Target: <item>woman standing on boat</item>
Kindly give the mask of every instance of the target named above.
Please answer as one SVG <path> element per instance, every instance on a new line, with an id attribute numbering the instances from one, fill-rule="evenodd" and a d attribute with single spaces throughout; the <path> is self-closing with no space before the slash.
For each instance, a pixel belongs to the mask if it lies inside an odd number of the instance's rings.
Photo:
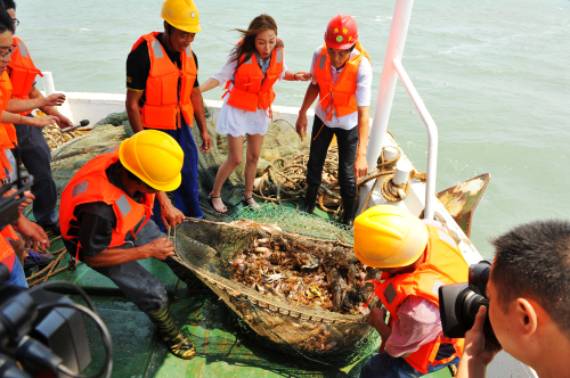
<path id="1" fill-rule="evenodd" d="M 264 136 L 267 132 L 271 117 L 271 105 L 275 97 L 273 86 L 280 78 L 291 81 L 309 80 L 310 74 L 306 72 L 287 72 L 284 60 L 284 46 L 282 41 L 277 38 L 277 24 L 271 16 L 262 14 L 252 20 L 247 30 L 239 30 L 242 34 L 242 38 L 231 52 L 229 59 L 220 72 L 207 80 L 200 88 L 203 93 L 225 82 L 226 90 L 223 104 L 216 125 L 217 132 L 227 136 L 229 149 L 226 161 L 219 167 L 210 196 L 210 204 L 216 212 L 223 214 L 229 212 L 221 198 L 222 185 L 242 161 L 243 140 L 247 139 L 247 155 L 246 153 L 244 204 L 253 208 L 259 207 L 253 197 L 253 184 Z"/>
<path id="2" fill-rule="evenodd" d="M 359 42 L 356 22 L 351 16 L 337 15 L 330 20 L 324 37 L 326 43 L 317 49 L 313 57 L 311 72 L 313 80 L 307 89 L 296 123 L 296 130 L 302 139 L 306 133 L 307 125 L 306 112 L 319 95 L 319 101 L 315 111 L 310 146 L 310 153 L 307 169 L 307 190 L 302 208 L 309 213 L 313 212 L 321 180 L 322 171 L 329 146 L 334 134 L 338 143 L 339 159 L 338 177 L 344 211 L 342 221 L 347 224 L 351 224 L 357 208 L 357 198 L 356 178 L 364 176 L 367 170 L 366 154 L 369 118 L 368 112 L 371 96 L 372 70 L 368 55 Z"/>
<path id="3" fill-rule="evenodd" d="M 172 195 L 174 207 L 165 193 L 158 193 L 153 218 L 163 229 L 181 222 L 185 215 L 199 218 L 203 217 L 199 199 L 198 168 L 198 150 L 190 129 L 196 119 L 202 141 L 201 151 L 208 152 L 211 142 L 207 129 L 202 98 L 197 80 L 198 62 L 191 45 L 197 33 L 201 30 L 198 9 L 192 0 L 164 0 L 161 17 L 164 21 L 164 33 L 154 32 L 143 35 L 135 42 L 127 59 L 127 84 L 126 107 L 130 124 L 135 133 L 145 129 L 154 129 L 169 134 L 180 144 L 184 152 L 184 164 L 182 170 L 182 184 Z"/>

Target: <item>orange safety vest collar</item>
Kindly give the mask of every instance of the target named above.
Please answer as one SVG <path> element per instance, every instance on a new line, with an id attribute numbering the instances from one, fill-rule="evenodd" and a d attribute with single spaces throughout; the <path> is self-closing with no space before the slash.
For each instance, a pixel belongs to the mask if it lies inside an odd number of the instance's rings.
<path id="1" fill-rule="evenodd" d="M 141 110 L 141 115 L 144 128 L 168 130 L 175 130 L 182 124 L 179 117 L 183 117 L 188 127 L 193 127 L 193 107 L 191 101 L 191 95 L 197 75 L 197 70 L 191 47 L 182 52 L 180 57 L 182 65 L 181 69 L 171 61 L 167 53 L 158 39 L 158 32 L 153 32 L 142 36 L 136 41 L 131 50 L 135 50 L 141 43 L 146 42 L 150 59 L 150 69 L 146 84 L 145 95 L 145 102 Z"/>
<path id="2" fill-rule="evenodd" d="M 265 75 L 259 66 L 257 59 L 256 54 L 252 54 L 245 62 L 245 55 L 239 58 L 240 63 L 234 74 L 233 85 L 230 89 L 230 80 L 225 84 L 228 91 L 229 97 L 227 103 L 236 108 L 253 112 L 259 109 L 268 109 L 273 102 L 276 96 L 273 87 L 281 76 L 284 68 L 284 50 L 282 41 L 278 40 L 277 44 L 271 54 L 269 66 Z"/>
<path id="3" fill-rule="evenodd" d="M 375 292 L 384 306 L 390 313 L 390 324 L 398 319 L 397 311 L 406 298 L 413 295 L 427 300 L 439 307 L 438 288 L 443 285 L 461 282 L 467 282 L 468 276 L 468 266 L 454 240 L 443 230 L 434 226 L 428 226 L 430 239 L 424 256 L 425 260 L 411 273 L 398 274 L 391 276 L 385 274 L 380 281 L 374 280 Z M 430 366 L 445 364 L 462 355 L 463 351 L 463 339 L 453 339 L 447 338 L 442 334 L 434 340 L 422 346 L 416 351 L 404 358 L 408 364 L 421 373 L 427 373 Z M 456 354 L 442 360 L 435 360 L 441 344 L 452 344 Z"/>
<path id="4" fill-rule="evenodd" d="M 332 69 L 326 46 L 323 46 L 314 63 L 314 77 L 319 87 L 319 102 L 326 115 L 326 120 L 329 121 L 333 118 L 333 111 L 339 117 L 351 114 L 357 111 L 357 102 L 356 98 L 357 78 L 360 62 L 362 58 L 362 54 L 358 49 L 354 49 L 359 53 L 349 59 L 336 81 L 333 82 L 331 71 Z"/>
<path id="5" fill-rule="evenodd" d="M 0 111 L 5 111 L 7 107 L 9 101 L 12 97 L 12 86 L 10 78 L 6 70 L 0 74 Z M 0 147 L 14 148 L 17 144 L 17 137 L 15 128 L 13 124 L 9 123 L 0 123 Z"/>
<path id="6" fill-rule="evenodd" d="M 13 37 L 14 47 L 12 52 L 11 59 L 8 65 L 11 80 L 13 88 L 13 97 L 23 99 L 28 99 L 37 75 L 43 76 L 41 72 L 34 64 L 28 49 L 24 42 L 16 36 Z"/>
<path id="7" fill-rule="evenodd" d="M 66 240 L 77 240 L 78 235 L 70 234 L 72 223 L 77 221 L 74 215 L 75 208 L 82 204 L 97 202 L 102 202 L 112 207 L 116 218 L 116 225 L 112 232 L 111 241 L 108 248 L 118 247 L 123 245 L 129 234 L 134 238 L 151 216 L 154 199 L 154 195 L 146 195 L 142 204 L 137 202 L 121 189 L 112 184 L 107 177 L 106 169 L 119 161 L 117 150 L 94 158 L 76 172 L 65 188 L 61 196 L 60 215 L 61 235 Z M 76 257 L 79 250 L 78 246 Z"/>

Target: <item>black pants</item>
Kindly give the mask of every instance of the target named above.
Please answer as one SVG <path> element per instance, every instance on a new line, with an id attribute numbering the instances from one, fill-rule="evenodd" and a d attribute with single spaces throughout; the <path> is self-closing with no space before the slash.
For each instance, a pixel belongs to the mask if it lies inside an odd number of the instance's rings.
<path id="1" fill-rule="evenodd" d="M 343 221 L 347 222 L 353 219 L 357 204 L 356 199 L 357 193 L 355 172 L 354 167 L 358 142 L 358 127 L 348 130 L 327 127 L 319 117 L 315 116 L 312 130 L 309 159 L 307 167 L 307 193 L 305 199 L 305 205 L 310 211 L 314 206 L 317 192 L 321 182 L 322 172 L 328 149 L 334 135 L 336 136 L 339 156 L 338 175 L 341 196 L 344 209 Z"/>
<path id="2" fill-rule="evenodd" d="M 162 282 L 140 264 L 136 261 L 130 262 L 113 266 L 93 268 L 98 272 L 106 276 L 113 281 L 125 296 L 139 307 L 143 312 L 155 311 L 165 307 L 168 302 L 167 290 Z M 131 248 L 145 244 L 164 235 L 153 221 L 149 220 L 143 228 L 138 232 L 136 240 L 127 242 L 122 248 Z M 168 265 L 175 274 L 182 280 L 186 279 L 185 274 L 188 274 L 182 266 L 171 258 L 167 258 L 164 262 Z"/>
<path id="3" fill-rule="evenodd" d="M 33 177 L 34 181 L 31 190 L 35 197 L 33 204 L 33 215 L 37 222 L 42 225 L 51 225 L 56 223 L 58 219 L 58 214 L 56 210 L 57 198 L 57 191 L 55 183 L 52 176 L 51 165 L 51 155 L 50 150 L 40 128 L 24 125 L 16 125 L 18 144 L 17 151 L 23 164 L 27 170 Z"/>

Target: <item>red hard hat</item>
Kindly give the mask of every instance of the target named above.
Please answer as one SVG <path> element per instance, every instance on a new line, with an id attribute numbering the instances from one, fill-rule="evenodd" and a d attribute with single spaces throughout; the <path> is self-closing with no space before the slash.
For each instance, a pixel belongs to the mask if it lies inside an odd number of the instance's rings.
<path id="1" fill-rule="evenodd" d="M 339 14 L 333 17 L 329 22 L 324 37 L 326 45 L 329 48 L 344 50 L 351 48 L 358 41 L 358 32 L 356 22 L 352 16 Z"/>

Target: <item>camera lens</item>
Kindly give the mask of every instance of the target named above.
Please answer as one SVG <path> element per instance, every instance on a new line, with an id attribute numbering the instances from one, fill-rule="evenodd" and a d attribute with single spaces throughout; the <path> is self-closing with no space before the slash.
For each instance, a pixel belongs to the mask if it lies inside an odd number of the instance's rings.
<path id="1" fill-rule="evenodd" d="M 484 306 L 488 307 L 488 299 L 472 290 L 466 290 L 464 300 L 462 306 L 462 315 L 463 323 L 466 329 L 470 329 L 474 323 L 476 315 L 480 306 Z"/>
<path id="2" fill-rule="evenodd" d="M 485 260 L 484 260 L 476 264 L 471 265 L 469 268 L 469 274 L 468 281 L 470 286 L 481 295 L 486 296 L 486 286 L 489 278 L 490 268 L 490 262 Z"/>

